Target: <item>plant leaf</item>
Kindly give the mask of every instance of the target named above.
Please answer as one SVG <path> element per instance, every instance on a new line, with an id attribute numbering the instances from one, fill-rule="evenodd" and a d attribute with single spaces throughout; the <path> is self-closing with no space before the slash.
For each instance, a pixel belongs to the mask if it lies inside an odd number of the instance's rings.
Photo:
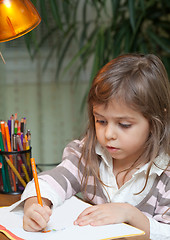
<path id="1" fill-rule="evenodd" d="M 57 31 L 57 27 L 54 27 L 50 29 L 41 39 L 39 43 L 35 46 L 35 50 L 33 54 L 33 58 L 34 58 L 39 50 L 50 37 L 52 35 L 56 32 L 54 31 Z"/>
<path id="2" fill-rule="evenodd" d="M 63 2 L 62 0 L 62 10 L 64 11 L 62 11 L 65 17 L 65 20 L 68 24 L 70 21 L 70 6 L 71 8 L 69 1 L 64 0 Z"/>
<path id="3" fill-rule="evenodd" d="M 50 2 L 52 13 L 58 27 L 59 27 L 62 31 L 63 27 L 59 11 L 60 7 L 60 4 L 57 5 L 56 0 L 49 0 Z"/>
<path id="4" fill-rule="evenodd" d="M 46 5 L 45 0 L 41 0 L 40 2 L 40 6 L 41 16 L 44 22 L 49 29 L 49 24 L 47 16 L 47 9 Z"/>
<path id="5" fill-rule="evenodd" d="M 117 19 L 119 11 L 120 1 L 121 0 L 111 0 L 112 10 L 112 16 L 113 22 L 113 26 L 115 26 Z"/>
<path id="6" fill-rule="evenodd" d="M 58 64 L 56 73 L 56 77 L 58 77 L 61 69 L 61 67 L 63 63 L 64 58 L 68 50 L 74 36 L 75 32 L 74 30 L 69 37 L 68 36 L 67 40 L 64 45 L 59 56 L 58 60 Z"/>
<path id="7" fill-rule="evenodd" d="M 135 31 L 135 1 L 133 0 L 128 0 L 129 10 L 130 23 L 133 31 Z"/>
<path id="8" fill-rule="evenodd" d="M 50 60 L 52 57 L 54 53 L 56 48 L 57 48 L 56 44 L 54 44 L 54 45 L 50 47 L 50 50 L 45 60 L 43 67 L 43 73 L 45 71 L 48 65 Z"/>
<path id="9" fill-rule="evenodd" d="M 170 56 L 163 56 L 162 59 L 163 62 L 167 71 L 167 72 L 170 77 L 170 67 L 169 69 L 170 63 Z"/>
<path id="10" fill-rule="evenodd" d="M 67 72 L 68 70 L 77 59 L 81 56 L 82 56 L 82 54 L 85 56 L 84 54 L 88 54 L 89 53 L 88 50 L 93 47 L 93 39 L 95 39 L 97 35 L 99 30 L 96 28 L 94 28 L 94 29 L 91 33 L 86 42 L 78 51 L 71 60 L 66 67 L 65 66 L 64 72 Z"/>
<path id="11" fill-rule="evenodd" d="M 151 29 L 147 31 L 149 36 L 151 37 L 154 42 L 167 52 L 170 53 L 170 46 L 168 46 L 168 45 L 164 38 L 160 37 L 156 34 L 155 34 Z"/>
<path id="12" fill-rule="evenodd" d="M 64 72 L 66 73 L 68 70 L 79 57 L 89 48 L 90 44 L 90 42 L 87 42 L 77 53 L 71 60 L 67 66 L 65 67 Z"/>

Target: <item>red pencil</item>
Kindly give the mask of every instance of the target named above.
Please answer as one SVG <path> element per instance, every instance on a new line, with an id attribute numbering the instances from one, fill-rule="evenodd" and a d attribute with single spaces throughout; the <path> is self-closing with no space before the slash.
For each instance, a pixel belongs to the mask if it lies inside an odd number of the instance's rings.
<path id="1" fill-rule="evenodd" d="M 9 130 L 7 123 L 5 121 L 5 137 L 6 139 L 8 152 L 11 152 L 11 144 Z M 15 176 L 13 172 L 12 171 L 12 176 L 14 188 L 14 191 L 17 191 L 16 184 Z M 12 164 L 13 164 L 13 160 L 11 155 L 9 155 L 9 158 Z"/>

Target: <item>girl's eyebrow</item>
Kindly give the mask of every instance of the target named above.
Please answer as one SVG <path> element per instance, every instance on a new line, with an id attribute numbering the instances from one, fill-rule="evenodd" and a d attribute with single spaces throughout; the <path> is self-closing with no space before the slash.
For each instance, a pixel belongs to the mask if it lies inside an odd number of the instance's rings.
<path id="1" fill-rule="evenodd" d="M 116 119 L 123 120 L 127 119 L 125 120 L 135 120 L 136 118 L 128 116 L 124 115 L 126 116 L 122 116 L 118 117 L 120 116 L 116 117 L 114 118 Z M 106 117 L 94 111 L 93 114 L 94 115 L 98 116 L 99 117 L 104 117 L 102 118 Z"/>
<path id="2" fill-rule="evenodd" d="M 96 112 L 93 112 L 93 114 L 95 117 L 106 118 L 105 116 L 100 114 Z"/>
<path id="3" fill-rule="evenodd" d="M 97 115 L 98 116 L 103 117 L 105 116 L 101 115 L 98 113 L 94 111 L 93 110 L 93 115 Z"/>

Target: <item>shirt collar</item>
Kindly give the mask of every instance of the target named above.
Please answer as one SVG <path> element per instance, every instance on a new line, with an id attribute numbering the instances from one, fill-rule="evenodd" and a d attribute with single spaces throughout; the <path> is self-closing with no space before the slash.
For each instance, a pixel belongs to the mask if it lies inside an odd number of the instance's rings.
<path id="1" fill-rule="evenodd" d="M 95 149 L 96 153 L 97 154 L 102 157 L 102 159 L 107 166 L 109 167 L 113 165 L 113 161 L 111 156 L 108 151 L 104 148 L 97 142 Z"/>
<path id="2" fill-rule="evenodd" d="M 151 176 L 153 174 L 157 174 L 159 177 L 167 167 L 169 163 L 170 158 L 168 154 L 162 153 L 156 157 L 154 161 L 154 164 L 152 164 L 149 175 Z M 136 172 L 133 174 L 135 175 L 139 173 L 144 172 L 146 174 L 148 167 L 150 163 L 149 162 L 147 163 L 143 166 Z"/>
<path id="3" fill-rule="evenodd" d="M 156 174 L 159 176 L 161 175 L 164 170 L 165 170 L 169 163 L 170 159 L 169 155 L 163 153 L 161 154 L 155 158 L 154 163 L 151 168 L 150 171 L 149 175 Z M 97 154 L 101 156 L 103 161 L 104 161 L 107 166 L 110 167 L 113 165 L 113 161 L 111 156 L 108 151 L 104 148 L 97 142 L 95 149 L 96 153 Z M 150 163 L 146 163 L 146 164 L 139 169 L 139 170 L 134 173 L 134 175 L 144 172 L 146 174 L 149 164 Z"/>

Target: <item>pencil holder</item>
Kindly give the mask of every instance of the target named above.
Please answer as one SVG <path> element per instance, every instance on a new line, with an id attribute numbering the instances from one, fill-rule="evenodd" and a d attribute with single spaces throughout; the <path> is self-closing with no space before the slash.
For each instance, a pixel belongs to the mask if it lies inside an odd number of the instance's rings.
<path id="1" fill-rule="evenodd" d="M 0 166 L 1 164 L 0 173 L 0 193 L 8 193 L 13 194 L 22 193 L 27 184 L 32 178 L 31 161 L 30 163 L 31 153 L 31 148 L 32 150 L 31 146 L 30 149 L 21 151 L 14 151 L 10 152 L 4 151 L 0 151 Z"/>

